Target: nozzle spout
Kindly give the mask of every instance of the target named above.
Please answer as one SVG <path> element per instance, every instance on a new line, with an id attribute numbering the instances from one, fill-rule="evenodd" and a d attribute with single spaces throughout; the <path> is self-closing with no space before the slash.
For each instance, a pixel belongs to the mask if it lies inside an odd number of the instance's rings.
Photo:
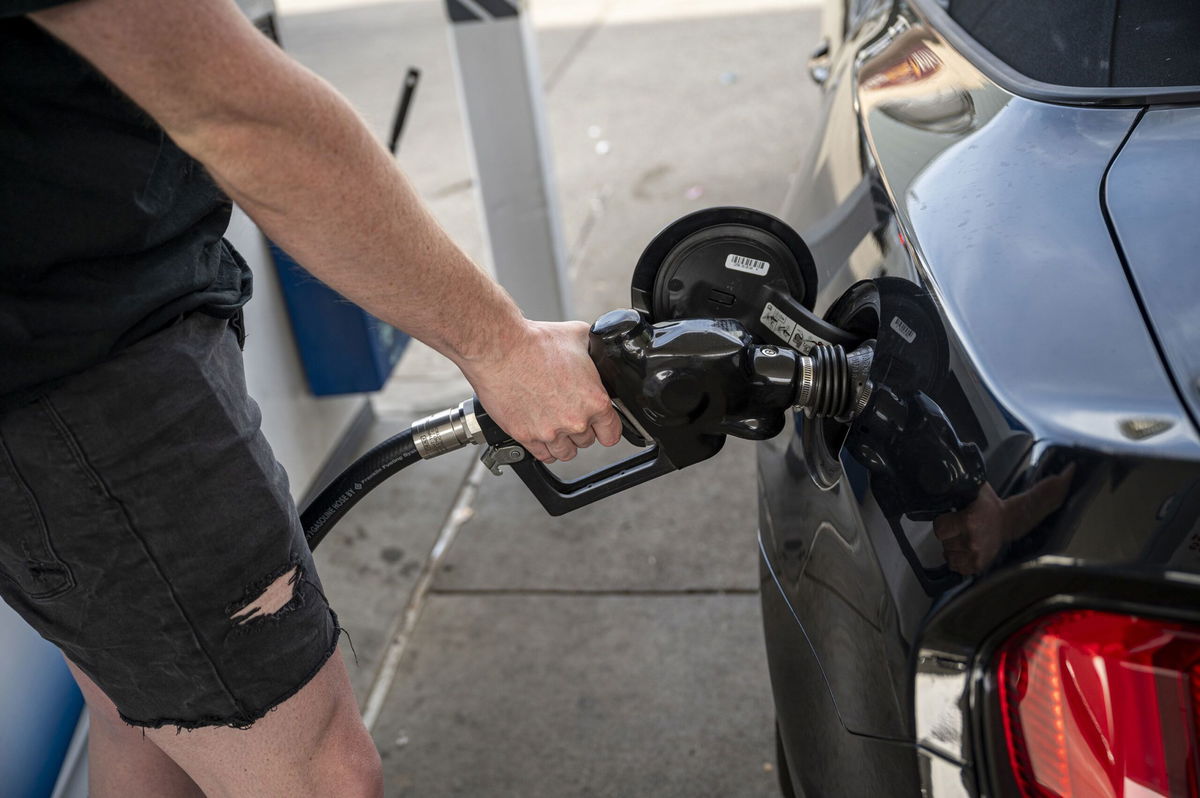
<path id="1" fill-rule="evenodd" d="M 869 401 L 873 388 L 869 375 L 874 353 L 874 341 L 868 341 L 849 353 L 840 345 L 820 345 L 814 348 L 809 355 L 801 355 L 797 365 L 797 392 L 795 406 L 811 417 L 828 417 L 843 422 L 850 422 L 863 411 Z"/>

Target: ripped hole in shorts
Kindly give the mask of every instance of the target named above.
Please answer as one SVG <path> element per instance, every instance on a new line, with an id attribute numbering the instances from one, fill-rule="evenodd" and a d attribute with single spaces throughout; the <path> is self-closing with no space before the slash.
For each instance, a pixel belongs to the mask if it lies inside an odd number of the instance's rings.
<path id="1" fill-rule="evenodd" d="M 297 564 L 272 579 L 258 595 L 241 604 L 241 607 L 229 615 L 230 620 L 240 625 L 270 617 L 277 617 L 296 606 L 297 598 L 297 587 L 302 577 L 301 565 Z"/>

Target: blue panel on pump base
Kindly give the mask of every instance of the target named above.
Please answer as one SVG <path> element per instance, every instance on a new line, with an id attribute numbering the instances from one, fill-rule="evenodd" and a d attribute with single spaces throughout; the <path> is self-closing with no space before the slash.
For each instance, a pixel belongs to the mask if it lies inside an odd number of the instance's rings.
<path id="1" fill-rule="evenodd" d="M 408 336 L 390 325 L 375 318 L 318 280 L 275 244 L 269 245 L 277 270 L 294 335 L 311 391 L 316 397 L 377 391 L 383 386 L 409 340 Z"/>

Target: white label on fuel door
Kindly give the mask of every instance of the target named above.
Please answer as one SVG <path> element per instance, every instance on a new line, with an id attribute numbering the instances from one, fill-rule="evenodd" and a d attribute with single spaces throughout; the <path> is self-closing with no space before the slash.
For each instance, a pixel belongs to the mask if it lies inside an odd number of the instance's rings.
<path id="1" fill-rule="evenodd" d="M 760 318 L 760 322 L 789 346 L 803 354 L 809 354 L 815 345 L 829 343 L 823 339 L 810 332 L 790 318 L 785 312 L 768 301 Z"/>
<path id="2" fill-rule="evenodd" d="M 909 344 L 913 343 L 916 337 L 916 332 L 901 319 L 897 316 L 894 316 L 890 324 L 891 328 L 903 338 Z"/>
<path id="3" fill-rule="evenodd" d="M 770 302 L 767 302 L 760 318 L 761 323 L 782 340 L 789 344 L 797 326 L 790 318 Z"/>
<path id="4" fill-rule="evenodd" d="M 759 260 L 735 254 L 728 254 L 725 264 L 726 268 L 756 275 L 761 277 L 766 275 L 770 267 L 769 262 Z"/>

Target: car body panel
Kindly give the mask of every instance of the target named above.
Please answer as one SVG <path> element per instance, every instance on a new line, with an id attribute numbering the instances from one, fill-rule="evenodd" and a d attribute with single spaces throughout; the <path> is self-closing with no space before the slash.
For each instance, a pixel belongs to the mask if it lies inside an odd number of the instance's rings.
<path id="1" fill-rule="evenodd" d="M 909 5 L 877 1 L 849 14 L 844 41 L 831 41 L 821 129 L 808 167 L 802 170 L 783 214 L 813 248 L 819 274 L 818 313 L 878 339 L 872 404 L 850 427 L 816 423 L 795 413 L 780 436 L 758 446 L 764 625 L 780 727 L 796 788 L 810 794 L 862 794 L 890 773 L 888 795 L 979 794 L 995 783 L 988 726 L 979 728 L 991 641 L 1015 619 L 1048 607 L 1074 582 L 1060 571 L 1103 574 L 1100 585 L 1142 585 L 1182 573 L 1173 601 L 1200 609 L 1200 528 L 1200 439 L 1154 340 L 1109 228 L 1102 192 L 1110 165 L 1137 124 L 1142 110 L 1056 105 L 1018 97 L 990 80 Z M 969 507 L 988 490 L 1005 506 L 1037 506 L 1028 523 L 1004 526 L 979 572 L 963 578 L 949 572 L 933 519 Z M 985 596 L 997 612 L 958 616 L 953 609 Z M 1093 588 L 1085 600 L 1102 603 L 1105 591 Z"/>
<path id="2" fill-rule="evenodd" d="M 784 748 L 790 752 L 789 760 L 803 766 L 792 773 L 796 795 L 897 795 L 918 784 L 917 765 L 909 744 L 846 732 L 831 694 L 825 689 L 806 689 L 823 682 L 822 671 L 803 627 L 794 620 L 789 607 L 767 568 L 763 568 L 764 583 L 762 589 L 764 617 L 791 620 L 774 625 L 779 633 L 768 636 L 768 660 L 771 666 L 772 683 L 777 686 L 776 701 L 787 707 L 790 714 L 780 712 L 780 732 Z M 835 792 L 828 785 L 839 785 Z M 824 733 L 811 733 L 818 728 Z"/>
<path id="3" fill-rule="evenodd" d="M 1200 418 L 1200 286 L 1200 270 L 1195 263 L 1200 249 L 1200 129 L 1200 108 L 1164 108 L 1148 110 L 1138 123 L 1113 164 L 1105 185 L 1105 201 L 1132 277 L 1184 401 L 1188 403 L 1194 419 Z"/>

